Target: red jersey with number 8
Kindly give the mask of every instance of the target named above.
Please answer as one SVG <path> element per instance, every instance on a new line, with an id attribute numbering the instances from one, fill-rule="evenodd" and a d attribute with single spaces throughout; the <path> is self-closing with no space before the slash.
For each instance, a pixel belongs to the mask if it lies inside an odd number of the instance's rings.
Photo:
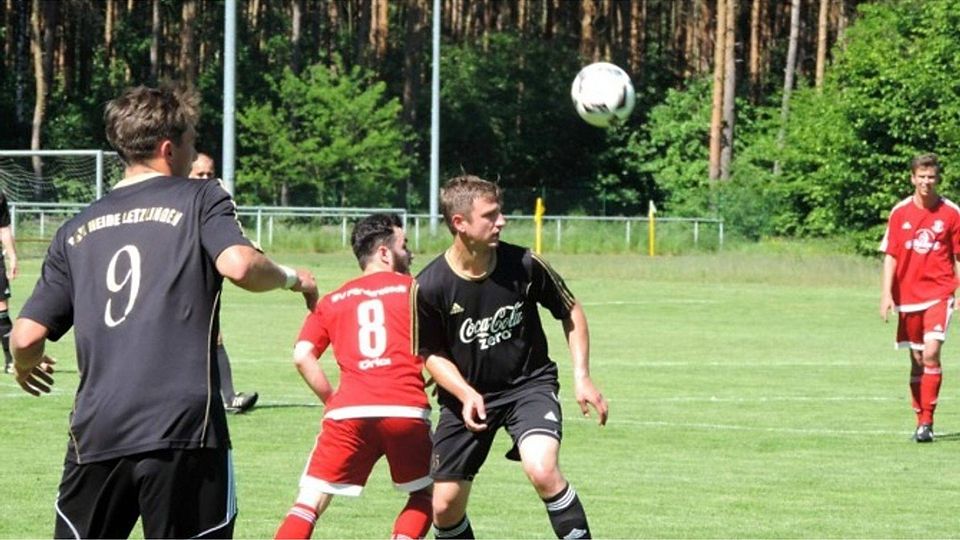
<path id="1" fill-rule="evenodd" d="M 325 417 L 335 419 L 369 417 L 404 417 L 429 418 L 429 406 L 422 374 L 423 360 L 415 354 L 416 296 L 416 283 L 411 276 L 392 272 L 377 272 L 347 282 L 335 291 L 325 295 L 305 321 L 298 340 L 312 343 L 318 358 L 332 342 L 334 355 L 341 374 L 338 388 L 327 402 Z"/>
<path id="2" fill-rule="evenodd" d="M 954 264 L 955 258 L 960 252 L 960 207 L 942 196 L 933 209 L 918 207 L 911 196 L 896 205 L 890 215 L 886 232 L 880 246 L 880 250 L 894 257 L 897 262 L 892 294 L 895 303 L 900 311 L 907 312 L 924 309 L 930 303 L 952 296 L 958 285 Z"/>

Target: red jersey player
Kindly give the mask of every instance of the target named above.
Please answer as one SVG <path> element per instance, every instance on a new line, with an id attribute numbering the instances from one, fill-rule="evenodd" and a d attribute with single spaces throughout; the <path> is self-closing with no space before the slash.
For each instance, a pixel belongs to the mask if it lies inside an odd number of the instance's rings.
<path id="1" fill-rule="evenodd" d="M 358 222 L 352 233 L 352 247 L 364 273 L 324 297 L 305 321 L 293 354 L 301 376 L 326 406 L 322 429 L 303 475 L 297 500 L 278 529 L 275 538 L 310 538 L 317 518 L 322 514 L 334 495 L 359 496 L 376 461 L 386 454 L 395 488 L 410 493 L 407 503 L 395 521 L 392 538 L 424 538 L 431 523 L 430 435 L 429 408 L 422 375 L 423 361 L 415 352 L 416 283 L 409 274 L 410 253 L 406 248 L 401 220 L 394 214 L 374 214 Z M 317 359 L 331 343 L 340 372 L 340 385 L 334 392 Z"/>
<path id="2" fill-rule="evenodd" d="M 958 285 L 955 262 L 960 254 L 960 208 L 952 202 L 938 195 L 936 188 L 940 178 L 940 166 L 936 154 L 926 154 L 915 157 L 911 166 L 911 181 L 915 188 L 914 194 L 895 206 L 890 215 L 886 232 L 880 246 L 884 252 L 883 285 L 880 311 L 885 322 L 891 310 L 899 312 L 896 347 L 910 349 L 911 370 L 910 383 L 913 407 L 918 418 L 914 441 L 933 442 L 933 418 L 941 382 L 940 351 L 954 307 L 954 292 Z"/>

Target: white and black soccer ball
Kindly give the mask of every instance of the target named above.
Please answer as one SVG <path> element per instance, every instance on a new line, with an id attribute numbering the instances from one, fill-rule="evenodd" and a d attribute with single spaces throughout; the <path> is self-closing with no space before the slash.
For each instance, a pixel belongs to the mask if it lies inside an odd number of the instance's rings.
<path id="1" fill-rule="evenodd" d="M 634 87 L 627 73 L 616 65 L 604 62 L 598 62 L 583 67 L 575 78 L 571 88 L 571 98 L 579 116 L 593 126 L 604 128 L 624 122 L 629 116 L 634 108 L 636 99 Z"/>

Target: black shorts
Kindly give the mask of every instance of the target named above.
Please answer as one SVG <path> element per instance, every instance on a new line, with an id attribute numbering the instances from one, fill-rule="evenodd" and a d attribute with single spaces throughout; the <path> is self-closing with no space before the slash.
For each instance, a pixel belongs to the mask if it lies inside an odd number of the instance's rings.
<path id="1" fill-rule="evenodd" d="M 55 505 L 56 513 L 55 538 L 128 538 L 138 518 L 142 517 L 144 538 L 231 538 L 237 511 L 232 462 L 229 449 L 195 449 L 191 450 L 160 450 L 82 465 L 66 461 Z"/>
<path id="2" fill-rule="evenodd" d="M 471 432 L 464 426 L 460 409 L 454 410 L 447 407 L 441 407 L 439 422 L 433 436 L 433 453 L 431 463 L 431 476 L 437 481 L 454 480 L 472 480 L 486 459 L 498 430 L 502 426 L 510 435 L 514 444 L 505 457 L 516 461 L 520 460 L 519 445 L 527 436 L 539 434 L 562 440 L 562 413 L 555 387 L 543 386 L 525 392 L 518 399 L 493 408 L 486 408 L 488 429 L 480 432 Z"/>
<path id="3" fill-rule="evenodd" d="M 3 257 L 0 257 L 0 300 L 8 300 L 11 296 L 11 292 L 9 280 L 7 279 L 5 263 Z"/>

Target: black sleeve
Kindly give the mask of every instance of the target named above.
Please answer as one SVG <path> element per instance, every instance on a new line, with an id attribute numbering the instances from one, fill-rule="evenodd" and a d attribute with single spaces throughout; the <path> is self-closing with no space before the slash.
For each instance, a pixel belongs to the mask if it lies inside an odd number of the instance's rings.
<path id="1" fill-rule="evenodd" d="M 222 251 L 234 245 L 245 245 L 254 247 L 252 242 L 245 237 L 236 213 L 236 206 L 231 196 L 217 181 L 207 181 L 201 193 L 201 241 L 206 252 L 215 261 Z"/>
<path id="2" fill-rule="evenodd" d="M 0 228 L 7 227 L 11 225 L 11 217 L 7 200 L 6 196 L 0 192 Z"/>
<path id="3" fill-rule="evenodd" d="M 544 260 L 528 250 L 531 283 L 530 290 L 531 297 L 549 310 L 554 318 L 560 320 L 568 318 L 571 310 L 576 301 L 559 274 Z"/>
<path id="4" fill-rule="evenodd" d="M 416 338 L 418 346 L 418 353 L 425 361 L 432 353 L 449 359 L 452 357 L 446 344 L 444 322 L 442 312 L 424 288 L 422 282 L 417 286 L 416 301 Z"/>
<path id="5" fill-rule="evenodd" d="M 49 248 L 41 270 L 41 275 L 31 295 L 19 313 L 19 317 L 29 319 L 41 324 L 49 330 L 48 339 L 55 342 L 70 329 L 73 323 L 73 287 L 69 267 L 66 262 L 65 252 L 66 246 L 62 228 L 55 237 Z"/>

